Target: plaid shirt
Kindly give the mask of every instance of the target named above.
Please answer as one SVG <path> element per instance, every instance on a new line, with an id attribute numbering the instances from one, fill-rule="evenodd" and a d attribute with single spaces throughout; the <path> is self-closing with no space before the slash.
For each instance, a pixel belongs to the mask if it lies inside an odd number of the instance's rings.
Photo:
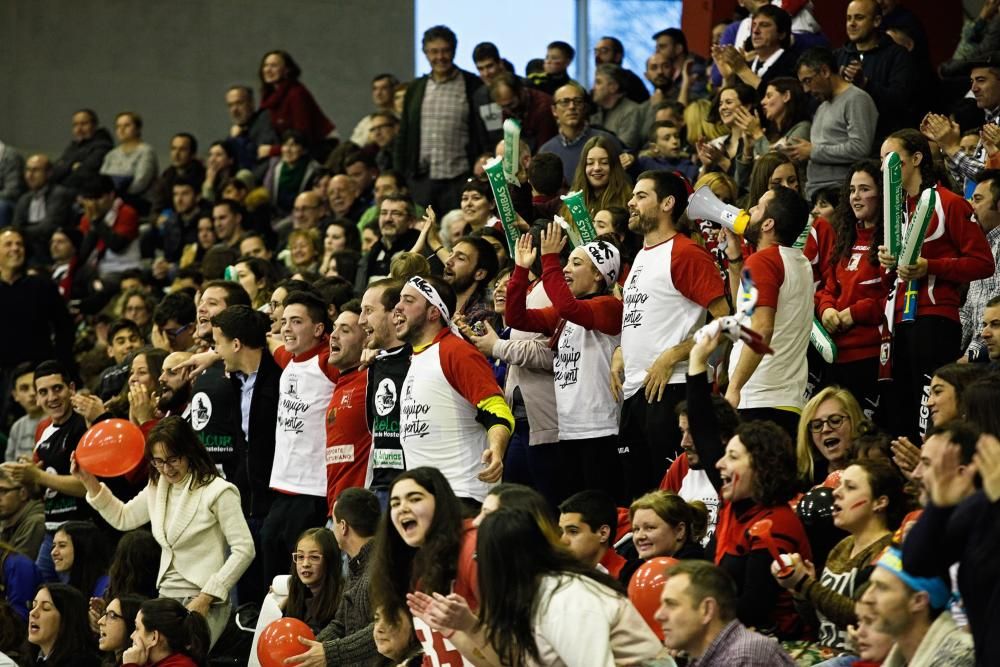
<path id="1" fill-rule="evenodd" d="M 968 155 L 963 151 L 959 151 L 953 156 L 946 156 L 946 162 L 949 173 L 956 182 L 967 189 L 983 170 L 987 156 L 984 144 L 980 138 L 974 155 Z M 984 124 L 992 123 L 1000 125 L 1000 107 L 986 112 Z"/>
<path id="2" fill-rule="evenodd" d="M 689 662 L 689 667 L 735 667 L 739 666 L 756 667 L 795 667 L 796 663 L 792 660 L 775 639 L 761 635 L 744 627 L 738 620 L 732 620 L 712 642 L 702 656 Z"/>
<path id="3" fill-rule="evenodd" d="M 469 171 L 466 148 L 470 138 L 470 128 L 468 122 L 469 109 L 464 80 L 458 69 L 454 68 L 448 79 L 439 82 L 429 76 L 421 107 L 420 132 L 420 163 L 422 169 L 428 169 L 430 179 L 450 179 Z"/>
<path id="4" fill-rule="evenodd" d="M 960 310 L 960 317 L 962 325 L 962 348 L 970 359 L 976 361 L 988 361 L 986 347 L 979 334 L 981 329 L 986 303 L 995 296 L 1000 296 L 1000 272 L 995 271 L 993 275 L 970 283 L 966 299 Z M 1000 227 L 996 227 L 986 234 L 987 240 L 991 248 L 995 264 L 1000 268 Z"/>

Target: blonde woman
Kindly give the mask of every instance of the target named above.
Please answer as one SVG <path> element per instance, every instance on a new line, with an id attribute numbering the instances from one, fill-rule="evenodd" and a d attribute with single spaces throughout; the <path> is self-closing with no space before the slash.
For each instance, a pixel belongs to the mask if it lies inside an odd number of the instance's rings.
<path id="1" fill-rule="evenodd" d="M 868 431 L 870 425 L 854 396 L 847 390 L 835 385 L 820 390 L 803 408 L 799 423 L 796 451 L 798 476 L 805 488 L 823 484 L 829 473 L 843 470 L 854 457 L 856 438 Z"/>

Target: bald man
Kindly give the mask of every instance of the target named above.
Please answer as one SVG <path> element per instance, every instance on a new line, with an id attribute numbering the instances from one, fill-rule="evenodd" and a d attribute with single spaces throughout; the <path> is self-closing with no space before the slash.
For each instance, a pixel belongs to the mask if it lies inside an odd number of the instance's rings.
<path id="1" fill-rule="evenodd" d="M 338 174 L 330 179 L 327 189 L 329 209 L 335 218 L 346 218 L 356 223 L 365 211 L 365 203 L 360 199 L 356 181 L 344 174 Z"/>
<path id="2" fill-rule="evenodd" d="M 293 229 L 318 229 L 321 220 L 328 211 L 321 197 L 313 190 L 306 190 L 299 194 L 294 201 L 292 216 Z"/>
<path id="3" fill-rule="evenodd" d="M 877 0 L 853 0 L 847 5 L 846 18 L 847 43 L 835 53 L 841 75 L 846 81 L 862 89 L 872 97 L 879 111 L 878 122 L 876 126 L 875 146 L 895 130 L 915 126 L 917 120 L 913 113 L 913 107 L 925 108 L 926 104 L 915 104 L 916 70 L 910 53 L 882 32 L 882 9 Z"/>
<path id="4" fill-rule="evenodd" d="M 71 208 L 73 201 L 73 195 L 69 189 L 51 182 L 52 164 L 47 155 L 36 154 L 29 157 L 25 164 L 24 177 L 28 190 L 19 197 L 14 209 L 13 224 L 23 232 L 29 253 L 30 264 L 44 264 L 51 261 L 49 253 L 49 240 L 56 229 L 68 226 L 71 220 Z"/>

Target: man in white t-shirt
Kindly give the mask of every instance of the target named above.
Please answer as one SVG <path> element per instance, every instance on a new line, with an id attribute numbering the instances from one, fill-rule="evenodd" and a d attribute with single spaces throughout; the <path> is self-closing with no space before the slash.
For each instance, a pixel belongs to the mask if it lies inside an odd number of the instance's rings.
<path id="1" fill-rule="evenodd" d="M 442 279 L 432 276 L 427 278 L 414 277 L 403 286 L 393 316 L 397 338 L 412 346 L 413 354 L 408 372 L 402 386 L 400 428 L 400 441 L 405 454 L 407 467 L 433 466 L 443 473 L 457 496 L 467 502 L 470 510 L 482 503 L 491 485 L 501 480 L 504 454 L 514 425 L 513 416 L 486 360 L 478 350 L 459 335 L 450 318 L 456 303 L 454 291 Z"/>
<path id="2" fill-rule="evenodd" d="M 811 264 L 801 250 L 793 246 L 809 220 L 809 206 L 797 192 L 779 185 L 766 192 L 750 211 L 750 220 L 743 235 L 757 250 L 745 260 L 746 268 L 757 288 L 758 298 L 749 325 L 773 350 L 773 354 L 761 355 L 740 341 L 734 345 L 729 361 L 729 383 L 725 397 L 738 410 L 743 419 L 768 419 L 778 424 L 795 439 L 808 377 L 807 352 L 812 321 L 814 289 Z M 730 259 L 729 272 L 734 294 L 738 288 L 743 259 Z M 739 239 L 727 230 L 728 248 L 740 248 Z"/>
<path id="3" fill-rule="evenodd" d="M 687 359 L 695 331 L 705 324 L 708 312 L 716 318 L 730 313 L 724 285 L 714 260 L 707 250 L 679 231 L 676 222 L 687 206 L 688 196 L 687 184 L 679 176 L 665 170 L 640 173 L 629 202 L 629 229 L 643 236 L 644 246 L 637 254 L 623 289 L 624 308 L 620 347 L 614 354 L 611 369 L 612 392 L 624 396 L 619 433 L 619 449 L 630 497 L 635 498 L 655 488 L 672 460 L 680 453 L 680 437 L 674 411 L 675 405 L 684 397 Z"/>
<path id="4" fill-rule="evenodd" d="M 327 514 L 326 435 L 326 412 L 334 390 L 338 372 L 327 364 L 330 352 L 327 340 L 330 327 L 326 303 L 312 292 L 296 291 L 286 297 L 281 319 L 281 333 L 284 345 L 273 352 L 275 360 L 283 369 L 280 379 L 274 453 L 270 485 L 277 493 L 261 529 L 262 574 L 268 582 L 276 575 L 288 571 L 290 554 L 294 551 L 298 537 L 305 529 L 324 525 Z"/>

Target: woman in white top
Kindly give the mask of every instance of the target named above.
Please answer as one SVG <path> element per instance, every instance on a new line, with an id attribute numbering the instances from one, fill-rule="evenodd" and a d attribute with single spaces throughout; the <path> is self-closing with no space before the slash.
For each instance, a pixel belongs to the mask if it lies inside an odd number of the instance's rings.
<path id="1" fill-rule="evenodd" d="M 241 509 L 239 493 L 235 486 L 223 480 L 190 425 L 178 415 L 162 419 L 146 437 L 146 459 L 149 464 L 149 483 L 141 493 L 126 503 L 115 497 L 107 487 L 73 460 L 72 473 L 87 489 L 86 499 L 110 525 L 121 531 L 131 530 L 150 522 L 153 535 L 162 548 L 157 583 L 159 596 L 179 600 L 190 610 L 200 612 L 208 621 L 213 645 L 221 634 L 229 618 L 231 590 L 252 561 L 255 551 L 249 530 Z"/>
<path id="2" fill-rule="evenodd" d="M 673 665 L 659 641 L 624 594 L 617 582 L 608 576 L 579 562 L 567 551 L 551 543 L 533 516 L 526 510 L 502 507 L 485 517 L 479 527 L 477 546 L 478 577 L 480 584 L 479 622 L 465 610 L 449 609 L 445 597 L 428 616 L 444 622 L 453 619 L 457 622 L 453 629 L 466 629 L 476 646 L 455 645 L 476 665 L 543 665 L 547 667 L 606 667 L 641 664 L 662 656 L 665 665 Z"/>

